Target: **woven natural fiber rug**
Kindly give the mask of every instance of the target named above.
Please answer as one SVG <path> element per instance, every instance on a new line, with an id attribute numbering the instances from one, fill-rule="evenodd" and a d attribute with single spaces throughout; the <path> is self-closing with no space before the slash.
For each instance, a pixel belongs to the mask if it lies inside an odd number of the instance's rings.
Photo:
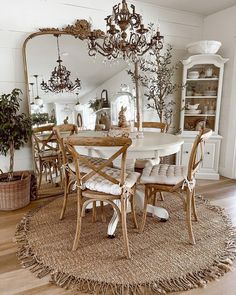
<path id="1" fill-rule="evenodd" d="M 140 234 L 134 228 L 129 216 L 128 220 L 129 238 L 132 257 L 130 261 L 125 258 L 121 230 L 118 226 L 115 239 L 107 239 L 107 224 L 100 221 L 93 223 L 91 213 L 87 213 L 83 220 L 82 229 L 82 234 L 78 250 L 73 252 L 71 250 L 75 232 L 76 220 L 76 197 L 70 197 L 64 221 L 59 221 L 60 212 L 62 205 L 62 198 L 57 199 L 25 216 L 19 225 L 16 234 L 16 238 L 19 245 L 18 256 L 22 263 L 40 278 L 48 274 L 51 276 L 51 281 L 59 286 L 96 294 L 147 294 L 151 293 L 158 294 L 164 294 L 170 292 L 190 289 L 205 285 L 209 281 L 220 277 L 230 270 L 230 266 L 236 255 L 235 232 L 232 228 L 229 220 L 222 209 L 209 204 L 201 198 L 197 198 L 197 206 L 199 218 L 199 222 L 192 222 L 196 240 L 196 245 L 188 245 L 188 235 L 181 200 L 175 197 L 167 195 L 161 205 L 170 211 L 170 218 L 166 223 L 160 222 L 155 218 L 148 217 L 144 233 Z M 107 222 L 111 216 L 112 211 L 107 209 Z"/>

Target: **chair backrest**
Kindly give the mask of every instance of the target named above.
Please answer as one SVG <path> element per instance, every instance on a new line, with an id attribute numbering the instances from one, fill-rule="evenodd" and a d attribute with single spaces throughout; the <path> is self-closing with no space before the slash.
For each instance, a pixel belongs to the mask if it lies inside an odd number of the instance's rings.
<path id="1" fill-rule="evenodd" d="M 77 181 L 78 181 L 80 186 L 93 176 L 97 174 L 107 180 L 115 184 L 124 185 L 126 174 L 125 175 L 126 164 L 127 148 L 132 144 L 132 140 L 130 138 L 116 137 L 80 137 L 70 136 L 64 139 L 65 145 L 71 154 L 72 155 L 76 170 Z M 116 151 L 107 159 L 100 164 L 94 165 L 89 158 L 84 157 L 76 151 L 76 147 L 97 147 L 95 146 L 104 147 L 117 147 Z M 118 180 L 104 171 L 101 171 L 106 167 L 110 167 L 113 161 L 120 156 L 121 154 L 121 159 L 120 180 Z M 80 170 L 80 164 L 85 164 L 89 168 L 89 172 L 85 174 L 81 175 Z"/>
<path id="2" fill-rule="evenodd" d="M 168 128 L 167 124 L 160 122 L 142 122 L 142 127 L 145 128 L 151 128 L 160 129 L 161 132 L 164 133 L 167 131 L 167 126 Z M 135 121 L 135 127 L 138 127 L 138 125 Z"/>
<path id="3" fill-rule="evenodd" d="M 45 125 L 47 126 L 42 126 L 33 128 L 32 136 L 33 138 L 33 144 L 35 152 L 38 153 L 42 152 L 46 150 L 57 150 L 56 148 L 51 145 L 51 142 L 52 144 L 54 134 L 53 133 L 53 126 L 55 125 Z"/>
<path id="4" fill-rule="evenodd" d="M 67 162 L 67 155 L 64 144 L 63 139 L 63 134 L 61 133 L 69 133 L 66 135 L 70 136 L 78 133 L 78 127 L 74 124 L 63 124 L 61 125 L 57 125 L 53 127 L 53 131 L 56 137 L 59 147 L 60 151 L 62 156 L 63 164 L 66 164 Z"/>
<path id="5" fill-rule="evenodd" d="M 208 138 L 212 135 L 212 130 L 210 129 L 201 129 L 196 137 L 194 142 L 192 148 L 188 164 L 188 172 L 187 176 L 188 180 L 192 180 L 193 179 L 196 172 L 199 168 L 200 164 L 202 163 L 204 154 L 204 150 L 203 145 Z M 198 150 L 199 152 L 201 154 L 198 154 Z"/>

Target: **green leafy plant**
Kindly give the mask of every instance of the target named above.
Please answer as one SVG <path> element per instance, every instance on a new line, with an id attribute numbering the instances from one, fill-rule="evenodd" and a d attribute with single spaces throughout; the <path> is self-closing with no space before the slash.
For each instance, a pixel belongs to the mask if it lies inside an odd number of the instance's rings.
<path id="1" fill-rule="evenodd" d="M 94 111 L 96 111 L 102 108 L 101 107 L 102 100 L 97 98 L 93 100 L 91 100 L 89 102 L 89 107 Z"/>
<path id="2" fill-rule="evenodd" d="M 7 94 L 2 94 L 0 97 L 0 154 L 6 156 L 9 152 L 10 160 L 8 178 L 9 181 L 13 180 L 14 156 L 16 150 L 18 150 L 28 141 L 31 134 L 31 121 L 29 117 L 24 113 L 19 113 L 20 107 L 20 94 L 22 93 L 20 89 L 14 88 L 11 93 Z"/>
<path id="3" fill-rule="evenodd" d="M 35 113 L 31 115 L 31 119 L 32 125 L 40 125 L 48 123 L 55 123 L 55 117 L 53 116 L 52 115 L 49 119 L 49 114 L 47 113 Z"/>

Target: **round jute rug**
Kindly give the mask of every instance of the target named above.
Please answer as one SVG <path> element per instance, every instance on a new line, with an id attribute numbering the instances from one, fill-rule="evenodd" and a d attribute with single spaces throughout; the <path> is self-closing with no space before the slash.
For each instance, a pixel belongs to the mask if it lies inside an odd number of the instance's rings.
<path id="1" fill-rule="evenodd" d="M 197 206 L 199 218 L 199 222 L 192 222 L 196 240 L 196 245 L 189 245 L 184 213 L 181 200 L 168 194 L 160 204 L 170 212 L 170 219 L 164 223 L 150 216 L 148 217 L 144 232 L 141 234 L 133 228 L 133 224 L 128 216 L 128 232 L 132 258 L 129 260 L 125 259 L 121 230 L 119 226 L 115 239 L 107 239 L 107 224 L 113 212 L 107 208 L 107 222 L 103 224 L 100 220 L 93 224 L 90 211 L 83 219 L 81 240 L 77 251 L 71 251 L 73 241 L 75 233 L 76 219 L 76 197 L 70 197 L 64 220 L 59 221 L 60 212 L 62 205 L 62 198 L 57 199 L 25 216 L 17 228 L 16 237 L 19 247 L 18 256 L 22 263 L 40 278 L 48 274 L 51 276 L 51 281 L 62 287 L 98 294 L 146 294 L 150 292 L 156 294 L 164 294 L 169 292 L 192 289 L 204 285 L 208 282 L 221 276 L 230 269 L 232 262 L 236 255 L 236 234 L 223 210 L 209 204 L 201 198 L 197 197 Z"/>

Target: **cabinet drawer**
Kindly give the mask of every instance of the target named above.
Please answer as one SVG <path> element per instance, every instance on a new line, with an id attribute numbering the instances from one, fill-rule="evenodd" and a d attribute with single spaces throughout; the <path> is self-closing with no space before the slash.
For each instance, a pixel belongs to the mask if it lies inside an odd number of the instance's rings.
<path id="1" fill-rule="evenodd" d="M 181 161 L 181 165 L 187 166 L 188 164 L 189 159 L 192 147 L 192 143 L 184 143 L 182 147 Z"/>
<path id="2" fill-rule="evenodd" d="M 209 169 L 214 169 L 215 163 L 215 150 L 216 146 L 215 143 L 206 143 L 204 149 L 204 156 L 202 166 L 202 168 Z"/>

